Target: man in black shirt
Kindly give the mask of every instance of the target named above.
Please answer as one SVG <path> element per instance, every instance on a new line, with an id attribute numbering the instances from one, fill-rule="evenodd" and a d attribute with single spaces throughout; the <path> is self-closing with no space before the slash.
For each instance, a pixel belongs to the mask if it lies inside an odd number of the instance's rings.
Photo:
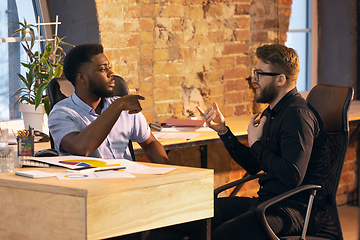
<path id="1" fill-rule="evenodd" d="M 255 98 L 256 102 L 269 104 L 258 120 L 258 113 L 252 117 L 248 127 L 248 147 L 240 143 L 225 124 L 225 119 L 215 102 L 207 111 L 197 108 L 204 116 L 208 126 L 217 131 L 231 157 L 250 174 L 254 174 L 264 171 L 264 175 L 259 178 L 259 186 L 258 197 L 251 198 L 241 197 L 233 197 L 219 198 L 215 200 L 215 215 L 212 222 L 212 240 L 268 239 L 253 209 L 261 203 L 275 196 L 301 185 L 310 184 L 322 185 L 327 175 L 327 171 L 325 161 L 327 153 L 326 142 L 326 135 L 322 127 L 322 122 L 316 111 L 301 97 L 296 88 L 296 81 L 300 69 L 298 57 L 294 50 L 278 44 L 260 46 L 255 53 L 258 59 L 252 82 L 256 88 Z M 274 232 L 280 236 L 301 234 L 308 198 L 308 194 L 298 194 L 290 199 L 282 201 L 268 208 L 266 212 L 267 219 Z M 321 223 L 317 215 L 320 214 L 322 194 L 321 189 L 316 198 L 315 207 L 313 211 L 308 230 L 310 234 L 319 231 Z"/>

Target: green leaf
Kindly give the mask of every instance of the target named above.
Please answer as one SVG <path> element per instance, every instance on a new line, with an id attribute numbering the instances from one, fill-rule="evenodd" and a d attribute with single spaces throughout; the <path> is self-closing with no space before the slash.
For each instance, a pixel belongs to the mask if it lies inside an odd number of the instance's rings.
<path id="1" fill-rule="evenodd" d="M 63 72 L 63 66 L 60 64 L 58 64 L 55 69 L 54 77 L 56 78 L 57 77 L 61 77 L 61 76 Z"/>
<path id="2" fill-rule="evenodd" d="M 47 114 L 48 116 L 51 110 L 51 104 L 48 96 L 46 96 L 43 100 L 45 110 Z"/>
<path id="3" fill-rule="evenodd" d="M 35 99 L 35 109 L 42 103 L 43 95 L 44 90 L 47 88 L 48 84 L 48 82 L 43 82 L 45 83 L 40 84 L 40 86 L 38 87 Z"/>

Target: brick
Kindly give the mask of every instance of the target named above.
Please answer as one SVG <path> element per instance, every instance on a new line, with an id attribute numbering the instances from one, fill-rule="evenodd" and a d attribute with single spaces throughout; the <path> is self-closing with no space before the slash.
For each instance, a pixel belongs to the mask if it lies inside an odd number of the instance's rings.
<path id="1" fill-rule="evenodd" d="M 251 4 L 245 3 L 247 4 L 237 4 L 235 10 L 235 15 L 246 15 L 250 14 L 250 10 Z"/>
<path id="2" fill-rule="evenodd" d="M 149 82 L 142 82 L 140 85 L 139 93 L 144 96 L 147 96 L 152 94 L 153 92 L 153 83 Z"/>
<path id="3" fill-rule="evenodd" d="M 247 90 L 249 86 L 249 85 L 248 81 L 242 78 L 241 79 L 235 80 L 235 89 L 238 91 L 243 90 Z"/>
<path id="4" fill-rule="evenodd" d="M 133 5 L 135 6 L 131 6 L 126 9 L 128 10 L 125 10 L 126 14 L 127 17 L 130 18 L 136 18 L 140 17 L 140 6 L 138 5 Z M 117 4 L 112 4 L 111 6 L 113 7 L 113 6 Z M 118 14 L 118 12 L 115 13 Z"/>
<path id="5" fill-rule="evenodd" d="M 223 54 L 226 55 L 230 54 L 247 53 L 248 51 L 248 46 L 244 43 L 234 43 L 232 44 L 226 44 L 224 47 L 224 49 Z"/>
<path id="6" fill-rule="evenodd" d="M 206 10 L 208 11 L 204 11 L 205 16 L 208 17 L 221 17 L 223 13 L 223 9 L 222 4 L 208 4 L 210 5 L 206 5 L 210 7 Z"/>
<path id="7" fill-rule="evenodd" d="M 248 112 L 246 106 L 244 105 L 237 105 L 239 106 L 235 106 L 235 114 L 236 116 L 240 116 L 246 114 Z"/>
<path id="8" fill-rule="evenodd" d="M 165 114 L 169 112 L 169 104 L 167 103 L 155 103 L 155 107 L 154 110 L 156 115 L 163 114 Z"/>
<path id="9" fill-rule="evenodd" d="M 198 19 L 202 19 L 204 16 L 203 8 L 202 5 L 193 5 L 185 7 L 185 12 L 187 16 L 188 19 L 193 20 Z"/>
<path id="10" fill-rule="evenodd" d="M 123 25 L 123 31 L 126 32 L 138 32 L 140 30 L 140 26 L 138 21 L 132 21 L 130 22 L 124 22 Z M 114 28 L 117 29 L 119 28 Z"/>
<path id="11" fill-rule="evenodd" d="M 146 68 L 151 67 L 152 65 L 152 61 L 153 61 L 152 57 L 141 57 L 141 59 L 140 63 L 141 67 Z"/>
<path id="12" fill-rule="evenodd" d="M 250 29 L 251 18 L 247 16 L 239 16 L 241 17 L 236 17 L 234 18 L 235 22 L 235 24 L 236 28 L 245 29 Z"/>
<path id="13" fill-rule="evenodd" d="M 143 17 L 152 17 L 154 15 L 155 11 L 155 5 L 153 4 L 142 4 L 142 7 L 141 12 Z"/>
<path id="14" fill-rule="evenodd" d="M 154 104 L 153 97 L 151 96 L 147 96 L 146 95 L 145 100 L 141 100 L 140 103 L 143 109 L 146 110 L 153 110 L 154 106 Z"/>
<path id="15" fill-rule="evenodd" d="M 179 4 L 170 4 L 165 6 L 164 6 L 162 10 L 162 14 L 159 15 L 162 17 L 184 17 L 184 6 Z"/>
<path id="16" fill-rule="evenodd" d="M 220 58 L 214 58 L 210 60 L 210 66 L 214 69 L 218 69 L 231 68 L 235 66 L 236 64 L 236 58 L 234 57 L 222 57 Z"/>
<path id="17" fill-rule="evenodd" d="M 154 37 L 153 32 L 146 32 L 142 31 L 141 34 L 141 39 L 143 43 L 153 43 L 154 41 Z"/>
<path id="18" fill-rule="evenodd" d="M 225 86 L 225 90 L 228 92 L 237 90 L 235 88 L 235 81 L 231 80 L 227 81 L 226 80 Z"/>
<path id="19" fill-rule="evenodd" d="M 159 101 L 176 100 L 181 100 L 182 93 L 181 88 L 171 88 L 169 89 L 154 89 L 154 98 L 156 102 Z"/>
<path id="20" fill-rule="evenodd" d="M 151 110 L 143 110 L 142 113 L 147 121 L 148 123 L 153 122 L 153 111 Z M 142 161 L 146 161 L 144 160 L 142 159 Z M 145 154 L 144 157 L 146 158 Z"/>
<path id="21" fill-rule="evenodd" d="M 248 41 L 250 38 L 250 30 L 235 30 L 236 41 Z"/>
<path id="22" fill-rule="evenodd" d="M 135 46 L 139 46 L 140 42 L 140 38 L 139 34 L 133 34 L 129 37 L 128 41 L 128 45 L 126 46 L 130 47 Z"/>
<path id="23" fill-rule="evenodd" d="M 180 102 L 173 102 L 169 104 L 169 109 L 171 114 L 172 113 L 176 116 L 182 116 L 183 109 L 184 107 L 184 102 L 182 101 L 178 101 Z"/>
<path id="24" fill-rule="evenodd" d="M 140 19 L 140 29 L 144 31 L 152 31 L 154 28 L 154 20 L 150 18 L 144 18 Z"/>
<path id="25" fill-rule="evenodd" d="M 168 61 L 169 59 L 169 53 L 168 49 L 155 49 L 154 52 L 154 61 Z"/>
<path id="26" fill-rule="evenodd" d="M 237 67 L 229 69 L 225 69 L 224 72 L 224 79 L 229 79 L 242 78 L 246 78 L 248 75 L 247 69 L 245 67 L 241 66 L 240 66 L 238 67 Z"/>
<path id="27" fill-rule="evenodd" d="M 245 55 L 247 56 L 237 56 L 236 59 L 236 64 L 238 65 L 242 65 L 249 66 L 251 58 L 249 55 Z"/>
<path id="28" fill-rule="evenodd" d="M 152 55 L 153 51 L 153 45 L 151 44 L 142 44 L 140 47 L 140 53 L 143 55 Z"/>
<path id="29" fill-rule="evenodd" d="M 181 86 L 182 82 L 184 81 L 184 77 L 182 75 L 178 76 L 172 75 L 170 76 L 169 77 L 169 86 L 172 87 L 177 87 Z"/>
<path id="30" fill-rule="evenodd" d="M 277 20 L 275 19 L 267 19 L 269 20 L 265 20 L 263 28 L 264 27 L 265 29 L 272 28 L 278 28 L 279 26 L 279 24 Z"/>
<path id="31" fill-rule="evenodd" d="M 175 32 L 184 30 L 183 29 L 183 25 L 184 21 L 183 18 L 175 18 L 177 19 L 172 19 L 171 30 L 171 31 Z"/>
<path id="32" fill-rule="evenodd" d="M 243 93 L 243 98 L 244 102 L 252 102 L 254 99 L 254 95 L 255 95 L 253 91 L 252 90 L 248 90 Z"/>
<path id="33" fill-rule="evenodd" d="M 225 104 L 232 104 L 239 103 L 243 103 L 243 96 L 241 92 L 229 92 L 231 93 L 227 93 L 225 97 Z"/>
<path id="34" fill-rule="evenodd" d="M 157 88 L 162 88 L 166 89 L 170 87 L 169 76 L 163 75 L 156 75 L 154 79 L 154 87 Z"/>
<path id="35" fill-rule="evenodd" d="M 128 48 L 124 49 L 120 49 L 120 54 L 122 57 L 122 59 L 124 59 L 128 61 L 135 60 L 133 61 L 138 61 L 140 56 L 138 48 Z"/>
<path id="36" fill-rule="evenodd" d="M 260 32 L 258 33 L 254 33 L 252 39 L 253 41 L 258 42 L 266 42 L 268 39 L 268 34 L 265 32 Z"/>
<path id="37" fill-rule="evenodd" d="M 224 71 L 220 70 L 216 71 L 210 71 L 205 73 L 204 76 L 204 82 L 206 82 L 208 84 L 214 84 L 218 83 L 223 82 L 224 76 Z"/>
<path id="38" fill-rule="evenodd" d="M 181 63 L 173 62 L 155 62 L 154 65 L 154 73 L 155 75 L 160 74 L 170 74 L 168 75 L 174 74 L 178 74 L 182 72 L 182 68 Z"/>

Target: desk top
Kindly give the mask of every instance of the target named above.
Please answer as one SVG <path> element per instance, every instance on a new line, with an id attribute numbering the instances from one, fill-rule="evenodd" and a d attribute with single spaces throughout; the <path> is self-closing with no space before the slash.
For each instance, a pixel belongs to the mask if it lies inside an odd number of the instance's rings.
<path id="1" fill-rule="evenodd" d="M 159 141 L 164 147 L 167 150 L 178 148 L 195 146 L 211 144 L 222 142 L 216 132 L 211 130 L 212 131 L 199 131 L 200 135 L 194 138 L 189 140 L 183 139 L 159 139 Z M 242 116 L 226 118 L 226 124 L 231 130 L 238 139 L 247 139 L 247 129 L 250 119 L 253 115 L 244 115 Z M 351 102 L 348 114 L 349 122 L 355 122 L 360 120 L 360 101 L 355 100 Z M 142 153 L 143 151 L 137 143 L 134 143 L 134 149 L 135 153 Z"/>
<path id="2" fill-rule="evenodd" d="M 45 192 L 83 197 L 87 197 L 99 195 L 104 195 L 131 190 L 140 189 L 186 181 L 207 178 L 213 175 L 213 170 L 178 166 L 173 166 L 178 168 L 177 169 L 166 174 L 160 175 L 149 175 L 135 174 L 136 178 L 95 179 L 79 180 L 59 180 L 55 177 L 43 178 L 34 179 L 15 175 L 14 173 L 0 173 L 0 187 L 7 187 Z M 32 170 L 37 170 L 49 172 L 63 172 L 67 170 L 59 167 L 53 167 L 49 168 L 32 168 Z M 169 167 L 168 165 L 164 165 L 151 163 L 140 163 L 148 166 L 157 167 Z M 14 169 L 17 170 L 24 170 L 22 169 Z"/>
<path id="3" fill-rule="evenodd" d="M 179 148 L 195 146 L 211 144 L 222 142 L 216 132 L 211 130 L 209 131 L 199 131 L 200 135 L 194 138 L 189 140 L 185 139 L 159 139 L 159 140 L 167 151 L 168 150 Z M 244 115 L 242 116 L 226 118 L 226 123 L 234 134 L 236 136 L 240 139 L 247 139 L 247 130 L 248 124 L 252 115 Z M 360 120 L 360 100 L 353 100 L 350 105 L 348 116 L 350 122 L 356 122 Z M 35 143 L 35 152 L 43 149 L 50 148 L 49 143 Z M 134 143 L 134 150 L 136 154 L 143 153 L 143 151 L 140 146 L 136 143 Z"/>

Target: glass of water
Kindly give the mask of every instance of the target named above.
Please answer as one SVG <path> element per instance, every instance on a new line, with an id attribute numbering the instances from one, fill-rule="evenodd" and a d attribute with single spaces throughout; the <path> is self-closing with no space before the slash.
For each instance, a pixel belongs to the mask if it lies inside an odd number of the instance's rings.
<path id="1" fill-rule="evenodd" d="M 0 132 L 0 147 L 6 147 L 8 144 L 8 129 L 1 129 Z"/>
<path id="2" fill-rule="evenodd" d="M 0 147 L 0 173 L 3 172 L 13 172 L 14 170 L 14 161 L 13 148 L 11 147 Z"/>

